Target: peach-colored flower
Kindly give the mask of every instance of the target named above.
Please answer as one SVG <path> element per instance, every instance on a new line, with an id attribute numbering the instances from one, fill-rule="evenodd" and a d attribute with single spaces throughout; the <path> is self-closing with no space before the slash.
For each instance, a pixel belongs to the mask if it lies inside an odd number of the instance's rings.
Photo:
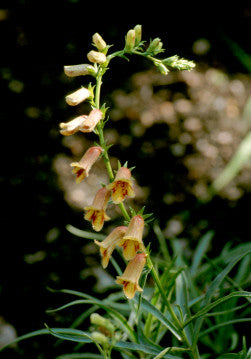
<path id="1" fill-rule="evenodd" d="M 84 75 L 91 75 L 96 73 L 95 69 L 92 65 L 88 64 L 81 64 L 77 65 L 72 65 L 64 66 L 64 73 L 69 77 L 74 77 Z"/>
<path id="2" fill-rule="evenodd" d="M 107 188 L 111 190 L 112 196 L 112 200 L 115 204 L 119 204 L 120 203 L 124 200 L 126 196 L 133 198 L 135 195 L 134 191 L 132 187 L 131 172 L 127 167 L 120 167 L 116 175 L 115 179 L 112 183 L 107 186 Z"/>
<path id="3" fill-rule="evenodd" d="M 109 220 L 110 218 L 105 212 L 109 199 L 110 195 L 110 191 L 104 187 L 99 190 L 98 191 L 95 197 L 91 206 L 89 206 L 85 207 L 86 213 L 84 217 L 87 220 L 92 222 L 92 226 L 95 231 L 99 231 L 103 228 L 104 222 L 105 221 Z"/>
<path id="4" fill-rule="evenodd" d="M 85 115 L 81 115 L 70 121 L 66 123 L 63 122 L 59 124 L 60 130 L 60 132 L 62 135 L 69 136 L 78 132 L 83 125 L 87 118 L 87 116 Z"/>
<path id="5" fill-rule="evenodd" d="M 75 106 L 82 102 L 91 96 L 91 92 L 87 89 L 83 87 L 65 97 L 65 99 L 68 105 L 73 106 Z"/>
<path id="6" fill-rule="evenodd" d="M 93 109 L 89 114 L 86 119 L 83 123 L 80 129 L 81 132 L 87 133 L 92 132 L 100 120 L 102 119 L 103 115 L 102 111 L 98 109 Z"/>
<path id="7" fill-rule="evenodd" d="M 108 264 L 113 251 L 115 248 L 118 242 L 123 236 L 128 228 L 125 226 L 119 226 L 114 229 L 106 238 L 106 239 L 101 242 L 95 240 L 95 242 L 100 248 L 100 253 L 102 257 L 102 264 L 103 268 L 106 268 Z"/>
<path id="8" fill-rule="evenodd" d="M 70 164 L 73 169 L 72 168 L 72 173 L 77 175 L 76 180 L 77 183 L 79 183 L 87 177 L 88 177 L 89 172 L 94 163 L 96 162 L 102 152 L 103 151 L 101 147 L 95 146 L 97 147 L 92 147 L 87 150 L 84 155 L 79 162 L 74 162 Z"/>
<path id="9" fill-rule="evenodd" d="M 145 253 L 139 253 L 129 262 L 122 276 L 117 276 L 116 284 L 117 283 L 123 285 L 123 290 L 125 295 L 128 299 L 132 299 L 135 295 L 136 290 L 137 291 L 142 292 L 143 290 L 138 284 L 139 279 L 141 275 L 143 269 L 145 265 L 146 261 L 147 254 Z"/>
<path id="10" fill-rule="evenodd" d="M 130 222 L 127 230 L 123 238 L 118 242 L 118 246 L 124 247 L 123 248 L 123 254 L 126 260 L 130 260 L 133 259 L 138 251 L 145 251 L 145 248 L 142 239 L 144 227 L 144 220 L 142 216 L 141 215 L 137 215 L 132 218 Z"/>

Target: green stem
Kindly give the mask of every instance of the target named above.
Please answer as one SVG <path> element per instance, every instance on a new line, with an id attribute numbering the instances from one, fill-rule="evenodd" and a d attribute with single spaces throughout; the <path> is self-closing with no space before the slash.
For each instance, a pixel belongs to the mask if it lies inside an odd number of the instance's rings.
<path id="1" fill-rule="evenodd" d="M 114 177 L 113 173 L 108 154 L 108 152 L 104 137 L 103 129 L 103 125 L 100 121 L 97 126 L 98 133 L 101 147 L 102 147 L 104 160 L 110 181 L 114 181 Z M 100 110 L 100 96 L 102 81 L 102 69 L 100 66 L 96 79 L 95 98 L 95 107 Z"/>
<path id="2" fill-rule="evenodd" d="M 106 143 L 104 138 L 103 127 L 102 123 L 99 122 L 97 126 L 98 133 L 101 147 L 102 147 L 104 160 L 109 178 L 110 182 L 114 181 L 114 176 L 109 157 L 107 148 Z M 100 68 L 96 79 L 95 100 L 95 104 L 96 108 L 100 109 L 100 96 L 102 81 L 102 68 Z M 123 203 L 120 203 L 119 206 L 123 216 L 128 222 L 130 219 L 130 217 Z M 122 54 L 122 51 L 118 52 Z"/>
<path id="3" fill-rule="evenodd" d="M 168 310 L 169 314 L 170 314 L 177 329 L 181 329 L 181 324 L 179 320 L 174 312 L 172 307 L 169 301 L 163 288 L 158 275 L 155 269 L 151 259 L 149 255 L 148 254 L 147 261 L 148 267 L 152 269 L 151 270 L 153 277 L 161 295 L 164 302 Z"/>

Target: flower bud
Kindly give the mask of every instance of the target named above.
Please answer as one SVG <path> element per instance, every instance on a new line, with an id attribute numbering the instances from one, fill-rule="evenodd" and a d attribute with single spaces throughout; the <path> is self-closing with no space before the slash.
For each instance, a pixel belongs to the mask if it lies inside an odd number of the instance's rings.
<path id="1" fill-rule="evenodd" d="M 88 64 L 80 64 L 78 65 L 74 65 L 64 66 L 64 72 L 68 77 L 72 77 L 84 75 L 95 75 L 95 70 L 93 66 Z"/>
<path id="2" fill-rule="evenodd" d="M 95 325 L 102 327 L 106 329 L 111 333 L 114 332 L 115 328 L 111 322 L 110 321 L 110 320 L 103 317 L 97 313 L 92 313 L 90 317 L 90 322 Z"/>
<path id="3" fill-rule="evenodd" d="M 195 64 L 191 61 L 181 58 L 178 57 L 180 56 L 175 55 L 173 56 L 172 56 L 162 60 L 163 63 L 167 66 L 169 66 L 175 68 L 179 70 L 189 70 L 189 71 L 195 67 Z"/>
<path id="4" fill-rule="evenodd" d="M 73 93 L 67 96 L 66 97 L 65 99 L 68 105 L 73 106 L 75 106 L 82 102 L 91 96 L 91 92 L 87 89 L 83 87 Z"/>
<path id="5" fill-rule="evenodd" d="M 125 50 L 127 52 L 131 52 L 133 49 L 135 45 L 135 31 L 136 30 L 133 29 L 129 30 L 126 37 Z"/>
<path id="6" fill-rule="evenodd" d="M 92 38 L 94 44 L 98 50 L 102 52 L 106 47 L 106 43 L 101 36 L 97 33 L 95 33 Z"/>
<path id="7" fill-rule="evenodd" d="M 156 39 L 152 40 L 147 50 L 147 52 L 153 54 L 157 54 L 161 49 L 163 45 L 163 43 L 162 43 L 160 38 L 154 38 Z"/>
<path id="8" fill-rule="evenodd" d="M 102 345 L 105 346 L 109 345 L 109 341 L 107 337 L 103 334 L 99 332 L 95 331 L 96 332 L 91 333 L 91 337 L 93 340 L 93 341 L 97 342 L 97 343 Z"/>
<path id="9" fill-rule="evenodd" d="M 163 63 L 155 63 L 156 66 L 160 73 L 164 75 L 167 75 L 169 71 Z"/>
<path id="10" fill-rule="evenodd" d="M 138 46 L 141 40 L 142 36 L 142 27 L 141 25 L 137 25 L 134 27 L 135 35 L 135 46 Z"/>
<path id="11" fill-rule="evenodd" d="M 106 62 L 106 55 L 100 52 L 99 52 L 92 50 L 87 54 L 87 57 L 90 62 L 102 64 Z"/>

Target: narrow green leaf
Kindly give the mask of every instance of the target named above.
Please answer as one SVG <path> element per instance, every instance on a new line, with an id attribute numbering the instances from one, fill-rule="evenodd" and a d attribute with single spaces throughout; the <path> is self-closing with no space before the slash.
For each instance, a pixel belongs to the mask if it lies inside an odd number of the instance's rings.
<path id="1" fill-rule="evenodd" d="M 170 351 L 170 347 L 169 347 L 167 348 L 166 348 L 162 351 L 155 357 L 153 358 L 156 359 L 160 359 L 164 357 L 164 355 Z"/>
<path id="2" fill-rule="evenodd" d="M 211 327 L 204 331 L 199 334 L 199 337 L 201 337 L 206 335 L 212 332 L 221 327 L 233 324 L 245 322 L 250 322 L 251 320 L 251 318 L 238 318 L 240 319 L 236 319 L 225 322 L 222 322 L 216 325 Z"/>
<path id="3" fill-rule="evenodd" d="M 93 341 L 90 336 L 90 333 L 81 331 L 81 330 L 70 328 L 60 328 L 54 329 L 56 328 L 49 328 L 47 325 L 47 328 L 52 335 L 60 339 L 67 340 L 75 342 L 85 343 L 89 343 L 93 342 Z"/>
<path id="4" fill-rule="evenodd" d="M 200 240 L 198 245 L 194 253 L 190 271 L 192 276 L 195 274 L 199 267 L 201 262 L 204 255 L 207 251 L 214 235 L 214 231 L 208 231 Z"/>
<path id="5" fill-rule="evenodd" d="M 176 301 L 179 306 L 180 306 L 182 313 L 183 318 L 190 318 L 191 316 L 188 304 L 189 299 L 189 295 L 186 276 L 184 271 L 177 277 L 176 282 Z M 192 343 L 193 332 L 193 328 L 191 324 L 185 328 L 185 332 L 187 337 L 190 344 Z"/>
<path id="6" fill-rule="evenodd" d="M 132 341 L 136 341 L 136 335 L 132 328 L 131 327 L 127 322 L 126 318 L 119 312 L 114 309 L 110 306 L 105 303 L 105 301 L 101 301 L 96 298 L 91 296 L 84 293 L 79 292 L 70 290 L 60 290 L 60 292 L 62 292 L 70 294 L 74 294 L 88 299 L 78 300 L 76 300 L 68 303 L 60 307 L 53 310 L 50 310 L 50 312 L 55 311 L 57 311 L 65 309 L 75 305 L 88 304 L 97 305 L 98 307 L 103 309 L 108 313 L 119 323 L 123 330 L 127 332 L 129 336 Z"/>
<path id="7" fill-rule="evenodd" d="M 141 307 L 148 312 L 149 312 L 157 319 L 166 327 L 167 327 L 178 340 L 181 340 L 181 337 L 178 331 L 171 322 L 167 319 L 165 315 L 161 312 L 148 301 L 144 298 L 142 298 Z M 134 300 L 136 301 L 135 298 Z"/>
<path id="8" fill-rule="evenodd" d="M 165 261 L 169 262 L 171 261 L 171 257 L 170 257 L 166 241 L 166 239 L 163 234 L 156 220 L 153 226 L 153 229 L 156 235 L 160 245 L 160 249 L 165 260 Z"/>
<path id="9" fill-rule="evenodd" d="M 251 293 L 249 292 L 243 291 L 239 291 L 237 292 L 233 292 L 228 295 L 213 302 L 207 305 L 200 310 L 193 316 L 184 323 L 184 327 L 194 320 L 200 317 L 205 315 L 207 313 L 212 309 L 218 305 L 231 299 L 235 297 L 251 297 Z"/>
<path id="10" fill-rule="evenodd" d="M 44 335 L 50 335 L 50 333 L 48 329 L 39 329 L 41 330 L 34 331 L 23 335 L 18 337 L 14 340 L 12 341 L 0 348 L 0 352 L 7 347 L 11 345 L 27 339 L 29 339 L 37 336 Z M 57 329 L 55 328 L 54 328 L 55 330 Z"/>
<path id="11" fill-rule="evenodd" d="M 116 349 L 127 349 L 131 351 L 144 352 L 142 353 L 153 355 L 158 355 L 159 353 L 154 347 L 147 345 L 140 344 L 127 342 L 117 342 L 114 346 L 113 348 Z M 167 354 L 165 354 L 164 359 L 182 359 L 179 357 Z"/>

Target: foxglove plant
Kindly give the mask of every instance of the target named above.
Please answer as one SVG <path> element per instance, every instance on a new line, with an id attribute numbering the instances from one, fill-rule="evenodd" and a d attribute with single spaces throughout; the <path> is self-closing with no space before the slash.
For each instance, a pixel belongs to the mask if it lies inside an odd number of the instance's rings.
<path id="1" fill-rule="evenodd" d="M 128 60 L 128 55 L 140 55 L 152 61 L 161 74 L 167 75 L 170 68 L 190 70 L 195 66 L 193 62 L 174 56 L 170 58 L 160 59 L 155 56 L 163 52 L 163 44 L 158 37 L 151 41 L 149 46 L 145 47 L 145 43 L 142 39 L 142 30 L 141 25 L 136 25 L 134 29 L 130 29 L 126 35 L 124 48 L 111 54 L 107 53 L 110 47 L 97 32 L 91 37 L 96 50 L 92 50 L 86 55 L 91 64 L 73 65 L 64 67 L 65 74 L 71 77 L 85 75 L 92 75 L 96 81 L 95 85 L 89 84 L 87 88 L 83 87 L 72 94 L 66 96 L 66 102 L 70 105 L 76 105 L 85 100 L 89 101 L 92 109 L 89 115 L 82 115 L 69 122 L 69 125 L 62 123 L 60 125 L 62 135 L 68 135 L 72 133 L 72 127 L 74 127 L 73 133 L 80 132 L 94 132 L 99 138 L 99 147 L 95 147 L 97 152 L 99 148 L 106 166 L 110 184 L 99 189 L 91 206 L 85 207 L 85 212 L 84 218 L 92 223 L 92 228 L 96 231 L 102 230 L 105 221 L 110 219 L 105 212 L 110 196 L 113 203 L 119 206 L 127 226 L 121 226 L 114 229 L 103 242 L 94 241 L 100 248 L 103 268 L 106 268 L 113 251 L 118 247 L 123 247 L 123 256 L 128 263 L 123 275 L 117 277 L 116 283 L 122 285 L 125 296 L 129 299 L 134 298 L 136 291 L 141 292 L 143 291 L 138 282 L 146 263 L 148 268 L 152 273 L 160 292 L 163 296 L 169 312 L 175 324 L 179 339 L 189 343 L 185 333 L 181 328 L 181 324 L 166 296 L 152 262 L 149 251 L 144 245 L 142 238 L 146 219 L 151 215 L 143 214 L 144 208 L 137 215 L 133 209 L 129 215 L 123 202 L 129 197 L 133 198 L 135 194 L 131 177 L 131 171 L 126 165 L 118 167 L 116 175 L 109 158 L 109 147 L 104 137 L 104 128 L 107 122 L 106 117 L 107 108 L 99 103 L 103 76 L 108 69 L 113 58 L 118 57 Z M 89 161 L 88 153 L 93 149 L 89 149 L 79 162 L 70 164 L 77 175 L 77 182 L 81 182 L 87 175 L 92 164 L 99 156 L 93 156 Z M 193 349 L 195 358 L 198 349 Z M 71 125 L 76 122 L 76 127 Z M 65 134 L 65 128 L 69 130 Z"/>
<path id="2" fill-rule="evenodd" d="M 118 284 L 118 291 L 101 300 L 86 293 L 64 289 L 59 291 L 80 298 L 61 307 L 47 312 L 54 312 L 82 304 L 91 306 L 73 324 L 71 328 L 45 328 L 17 338 L 16 342 L 42 334 L 51 334 L 57 338 L 74 342 L 82 345 L 94 343 L 99 351 L 99 355 L 92 352 L 71 353 L 57 357 L 57 359 L 74 359 L 78 358 L 97 359 L 108 359 L 115 358 L 113 352 L 119 353 L 119 358 L 128 359 L 162 359 L 200 359 L 198 343 L 210 349 L 215 355 L 222 353 L 221 346 L 225 346 L 225 333 L 222 331 L 220 347 L 214 344 L 211 335 L 222 326 L 251 320 L 245 316 L 233 320 L 231 316 L 235 310 L 245 308 L 250 302 L 250 293 L 243 290 L 240 284 L 248 270 L 249 261 L 247 255 L 251 253 L 250 247 L 224 250 L 224 256 L 205 268 L 201 263 L 212 238 L 212 232 L 208 232 L 198 243 L 190 269 L 186 266 L 182 256 L 182 248 L 177 240 L 173 245 L 174 259 L 171 258 L 163 234 L 155 221 L 153 227 L 164 259 L 155 260 L 150 251 L 150 243 L 146 247 L 143 241 L 144 228 L 152 219 L 152 214 L 144 213 L 145 206 L 137 212 L 132 208 L 127 209 L 124 204 L 127 199 L 135 197 L 133 178 L 126 162 L 122 167 L 120 161 L 117 169 L 112 168 L 109 153 L 110 148 L 104 136 L 104 128 L 108 121 L 107 109 L 100 99 L 103 77 L 110 66 L 113 59 L 117 57 L 128 60 L 129 55 L 138 55 L 150 60 L 161 74 L 167 75 L 170 69 L 183 70 L 192 70 L 195 66 L 193 62 L 180 58 L 176 55 L 162 59 L 156 56 L 164 52 L 162 41 L 158 38 L 151 40 L 148 45 L 142 40 L 141 25 L 137 25 L 128 31 L 123 49 L 109 54 L 110 47 L 97 32 L 92 38 L 95 49 L 86 54 L 90 63 L 64 66 L 65 75 L 72 77 L 89 75 L 94 78 L 95 83 L 81 88 L 66 96 L 65 101 L 71 106 L 76 106 L 86 100 L 90 105 L 90 112 L 79 116 L 68 122 L 59 124 L 60 132 L 63 136 L 69 136 L 79 132 L 96 134 L 99 142 L 88 149 L 79 161 L 71 163 L 69 168 L 76 177 L 76 182 L 80 185 L 88 176 L 95 162 L 100 159 L 104 161 L 109 180 L 108 186 L 101 184 L 90 205 L 84 208 L 84 219 L 90 222 L 95 233 L 86 232 L 82 235 L 93 240 L 99 249 L 103 268 L 113 265 L 117 273 L 114 283 Z M 106 212 L 110 202 L 119 207 L 124 221 L 123 225 L 117 226 L 105 237 L 100 232 L 110 218 Z M 230 358 L 248 359 L 251 355 L 243 336 L 241 351 L 237 354 L 231 353 L 218 358 Z M 115 249 L 121 254 L 126 264 L 123 272 L 113 256 Z M 91 325 L 89 332 L 76 329 L 88 317 Z M 229 277 L 229 273 L 240 260 L 241 269 L 233 280 Z M 228 300 L 237 301 L 238 297 L 247 302 L 229 309 Z M 221 319 L 223 314 L 226 319 L 215 324 L 207 317 L 211 315 Z M 148 275 L 152 277 L 150 291 L 145 291 Z M 222 311 L 210 314 L 211 309 L 222 304 Z M 202 284 L 207 275 L 211 281 L 201 290 Z M 226 265 L 223 270 L 217 266 L 227 258 Z M 217 274 L 213 281 L 211 270 L 213 265 Z M 209 328 L 203 329 L 204 322 L 209 323 Z M 95 312 L 99 310 L 106 313 L 103 316 Z M 229 287 L 222 287 L 226 279 Z M 204 353 L 203 358 L 213 357 Z M 197 277 L 204 279 L 197 282 Z M 224 290 L 224 296 L 219 295 Z"/>

